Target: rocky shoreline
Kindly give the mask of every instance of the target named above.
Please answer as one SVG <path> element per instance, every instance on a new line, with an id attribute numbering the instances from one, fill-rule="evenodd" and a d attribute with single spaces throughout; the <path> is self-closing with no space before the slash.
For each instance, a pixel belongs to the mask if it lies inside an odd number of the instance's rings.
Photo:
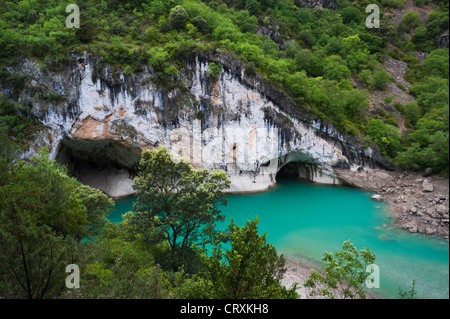
<path id="1" fill-rule="evenodd" d="M 361 168 L 355 171 L 338 169 L 336 171 L 337 175 L 344 183 L 357 188 L 378 193 L 373 198 L 374 200 L 385 201 L 389 206 L 390 217 L 394 219 L 393 224 L 397 227 L 404 229 L 412 233 L 420 233 L 430 236 L 437 236 L 448 241 L 449 239 L 449 180 L 438 176 L 429 176 L 425 177 L 421 174 L 408 172 L 392 172 L 381 170 L 365 170 Z"/>
<path id="2" fill-rule="evenodd" d="M 298 284 L 296 291 L 300 296 L 300 299 L 326 299 L 323 296 L 313 295 L 310 289 L 305 287 L 304 284 L 307 279 L 310 275 L 312 269 L 322 272 L 320 268 L 314 265 L 309 264 L 296 259 L 287 258 L 287 270 L 282 280 L 281 281 L 282 285 L 288 289 L 292 287 L 295 283 L 299 283 Z M 374 294 L 369 291 L 366 291 L 366 299 L 378 299 L 381 297 Z M 338 291 L 334 291 L 336 298 L 343 299 L 343 297 Z M 357 296 L 355 299 L 359 299 Z"/>

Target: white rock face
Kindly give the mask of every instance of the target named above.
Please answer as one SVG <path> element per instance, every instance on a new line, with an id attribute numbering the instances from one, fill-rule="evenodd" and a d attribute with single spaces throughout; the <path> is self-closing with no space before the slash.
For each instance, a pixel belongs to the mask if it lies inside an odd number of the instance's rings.
<path id="1" fill-rule="evenodd" d="M 37 101 L 33 109 L 36 113 L 45 114 L 39 118 L 49 128 L 48 137 L 40 140 L 40 144 L 46 144 L 51 150 L 51 156 L 55 159 L 64 140 L 87 140 L 108 142 L 115 141 L 127 148 L 139 151 L 164 146 L 176 157 L 189 161 L 196 168 L 225 169 L 231 181 L 230 193 L 265 191 L 276 183 L 276 174 L 285 165 L 291 162 L 302 162 L 298 169 L 298 176 L 318 183 L 340 184 L 332 167 L 339 164 L 356 167 L 360 163 L 351 163 L 337 143 L 322 138 L 331 132 L 320 132 L 320 122 L 308 124 L 292 117 L 264 96 L 264 92 L 259 92 L 243 84 L 239 77 L 224 70 L 217 79 L 207 79 L 208 63 L 199 61 L 187 66 L 188 70 L 181 79 L 189 90 L 189 101 L 173 103 L 179 93 L 175 90 L 164 93 L 149 81 L 129 84 L 122 74 L 116 75 L 119 85 L 107 86 L 96 76 L 93 64 L 86 55 L 71 76 L 69 85 L 59 84 L 76 105 L 71 107 L 65 106 L 43 105 Z M 83 181 L 89 185 L 99 188 L 115 198 L 132 193 L 132 182 L 127 173 L 105 171 L 81 174 Z M 163 125 L 162 117 L 173 111 L 176 105 L 177 111 L 176 122 Z M 32 149 L 27 153 L 28 157 L 37 151 Z M 144 74 L 141 79 L 149 75 Z"/>

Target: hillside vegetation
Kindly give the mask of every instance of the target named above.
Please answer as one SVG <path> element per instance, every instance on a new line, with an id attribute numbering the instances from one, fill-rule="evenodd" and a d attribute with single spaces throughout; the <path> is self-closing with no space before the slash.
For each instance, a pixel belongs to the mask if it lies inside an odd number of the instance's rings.
<path id="1" fill-rule="evenodd" d="M 55 70 L 71 62 L 75 54 L 86 52 L 103 58 L 105 62 L 123 68 L 125 75 L 140 72 L 142 65 L 149 64 L 157 72 L 159 84 L 169 88 L 177 84 L 176 77 L 187 61 L 200 52 L 224 50 L 234 54 L 245 63 L 247 74 L 258 72 L 296 102 L 300 111 L 330 122 L 343 133 L 377 145 L 386 158 L 395 162 L 398 168 L 409 170 L 432 168 L 434 172 L 448 175 L 448 48 L 438 48 L 440 36 L 448 30 L 448 1 L 406 0 L 353 1 L 337 0 L 334 9 L 303 8 L 305 1 L 299 0 L 203 0 L 127 0 L 79 1 L 81 27 L 77 29 L 65 28 L 65 22 L 68 15 L 65 10 L 70 1 L 58 0 L 13 0 L 0 3 L 0 78 L 2 87 L 11 88 L 3 98 L 0 123 L 10 135 L 19 130 L 17 122 L 10 119 L 11 103 L 3 100 L 13 99 L 23 87 L 21 77 L 6 71 L 6 67 L 26 58 L 38 60 L 43 67 Z M 384 62 L 391 58 L 405 62 L 408 68 L 404 77 L 411 85 L 408 89 L 385 71 Z M 380 28 L 368 29 L 365 24 L 366 16 L 365 7 L 375 1 L 381 8 Z M 389 93 L 390 82 L 414 98 L 412 102 L 394 101 Z M 378 91 L 386 91 L 386 102 L 374 113 L 369 107 L 371 96 Z M 397 13 L 410 4 L 415 8 L 424 8 L 425 18 L 412 9 L 399 17 Z M 44 94 L 39 93 L 44 98 L 55 98 Z M 382 107 L 391 104 L 395 107 Z"/>
<path id="2" fill-rule="evenodd" d="M 287 289 L 280 282 L 287 270 L 287 261 L 258 230 L 258 219 L 239 226 L 232 221 L 224 232 L 216 229 L 216 223 L 224 219 L 220 209 L 227 201 L 223 191 L 231 184 L 223 171 L 194 170 L 189 164 L 173 160 L 168 150 L 144 151 L 135 185 L 137 200 L 133 212 L 124 214 L 122 223 L 110 223 L 106 217 L 116 203 L 106 195 L 68 176 L 68 169 L 52 160 L 44 149 L 39 155 L 27 160 L 21 159 L 28 143 L 33 143 L 33 137 L 44 127 L 32 118 L 32 105 L 20 105 L 20 93 L 25 89 L 38 99 L 59 103 L 64 97 L 44 91 L 39 85 L 28 86 L 28 74 L 11 73 L 12 67 L 27 59 L 36 61 L 43 70 L 57 71 L 75 62 L 77 57 L 86 52 L 122 69 L 125 76 L 141 72 L 144 65 L 150 65 L 156 73 L 157 84 L 169 90 L 181 85 L 177 78 L 188 62 L 203 52 L 212 54 L 226 52 L 245 62 L 247 76 L 259 74 L 294 101 L 299 112 L 333 125 L 348 136 L 378 148 L 387 160 L 393 161 L 400 170 L 431 170 L 448 177 L 449 144 L 449 82 L 448 41 L 448 1 L 408 0 L 328 1 L 330 8 L 304 8 L 304 0 L 167 0 L 79 0 L 81 29 L 70 29 L 65 27 L 67 0 L 11 0 L 0 3 L 0 298 L 251 298 L 299 298 L 295 284 Z M 324 254 L 326 276 L 313 272 L 308 284 L 315 289 L 323 284 L 336 289 L 336 282 L 344 283 L 346 296 L 366 298 L 362 286 L 367 276 L 365 264 L 374 261 L 375 256 L 366 248 L 360 252 L 347 240 L 341 252 Z M 381 29 L 367 29 L 365 8 L 372 1 L 381 6 Z M 66 265 L 79 265 L 82 285 L 80 289 L 68 289 Z M 406 65 L 405 72 L 398 77 L 388 72 L 387 61 Z M 215 78 L 223 68 L 211 62 L 207 75 Z M 396 98 L 393 90 L 400 90 L 404 100 Z M 327 289 L 320 290 L 325 296 L 334 297 Z M 410 296 L 414 297 L 414 284 Z M 402 298 L 409 295 L 401 291 Z"/>

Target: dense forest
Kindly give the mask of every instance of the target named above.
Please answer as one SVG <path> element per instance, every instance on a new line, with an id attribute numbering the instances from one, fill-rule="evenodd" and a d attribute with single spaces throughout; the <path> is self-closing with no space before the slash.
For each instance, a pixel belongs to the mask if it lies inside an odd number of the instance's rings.
<path id="1" fill-rule="evenodd" d="M 16 298 L 298 298 L 294 287 L 287 289 L 281 285 L 280 279 L 286 270 L 286 262 L 258 231 L 257 220 L 240 226 L 231 222 L 227 232 L 218 232 L 214 227 L 221 220 L 220 205 L 227 203 L 222 191 L 230 184 L 223 172 L 195 171 L 187 164 L 173 162 L 164 149 L 142 154 L 140 173 L 135 186 L 137 196 L 136 213 L 126 214 L 121 224 L 110 224 L 105 215 L 114 208 L 114 201 L 101 192 L 84 185 L 68 176 L 66 168 L 50 160 L 45 152 L 29 161 L 20 160 L 20 156 L 42 126 L 30 116 L 30 108 L 17 102 L 18 95 L 24 88 L 25 76 L 9 72 L 9 67 L 25 59 L 36 60 L 43 69 L 58 70 L 84 52 L 103 58 L 103 62 L 122 68 L 125 75 L 141 72 L 143 65 L 151 65 L 157 75 L 158 86 L 174 87 L 180 84 L 176 77 L 187 61 L 201 52 L 227 51 L 245 63 L 247 74 L 258 73 L 293 100 L 299 111 L 330 123 L 342 133 L 379 148 L 383 156 L 400 170 L 431 171 L 448 178 L 449 144 L 449 48 L 439 42 L 449 26 L 448 1 L 416 0 L 364 0 L 358 1 L 336 0 L 331 8 L 306 8 L 303 0 L 101 0 L 78 0 L 81 27 L 70 29 L 65 26 L 68 0 L 13 0 L 0 2 L 0 84 L 5 89 L 0 95 L 0 250 L 0 297 Z M 83 289 L 66 290 L 64 267 L 69 264 L 78 264 L 82 270 Z M 385 64 L 390 58 L 408 65 L 404 78 L 411 86 L 407 87 L 386 70 Z M 376 2 L 381 10 L 380 28 L 367 28 L 365 7 Z M 425 18 L 412 9 L 395 22 L 395 13 L 405 8 L 408 3 L 427 12 Z M 413 99 L 408 102 L 395 98 L 390 92 L 391 83 Z M 63 97 L 36 91 L 37 98 L 57 101 Z M 155 176 L 163 170 L 166 174 L 162 181 Z M 382 96 L 382 103 L 374 102 L 376 96 Z M 175 180 L 177 189 L 169 189 Z M 212 67 L 210 73 L 220 72 Z"/>
<path id="2" fill-rule="evenodd" d="M 22 89 L 23 77 L 6 71 L 7 66 L 25 58 L 36 59 L 45 67 L 57 69 L 73 59 L 73 54 L 81 54 L 86 51 L 103 58 L 106 63 L 122 67 L 125 74 L 139 72 L 143 64 L 151 64 L 164 87 L 176 86 L 178 70 L 184 67 L 186 58 L 194 56 L 200 52 L 222 50 L 230 51 L 246 63 L 246 72 L 258 72 L 293 99 L 301 111 L 330 122 L 343 133 L 377 145 L 385 157 L 393 161 L 399 169 L 414 170 L 433 169 L 434 173 L 448 174 L 448 48 L 438 48 L 439 37 L 448 30 L 448 1 L 413 1 L 418 6 L 426 6 L 429 13 L 424 21 L 416 11 L 407 12 L 396 26 L 389 18 L 395 10 L 402 9 L 406 1 L 402 0 L 377 1 L 381 10 L 380 28 L 365 28 L 367 1 L 337 1 L 336 10 L 299 8 L 301 1 L 280 0 L 276 1 L 196 1 L 192 0 L 164 1 L 79 1 L 81 28 L 71 29 L 65 27 L 67 1 L 50 1 L 26 0 L 5 2 L 0 7 L 1 52 L 0 57 L 0 80 L 17 90 L 1 98 L 1 123 L 3 130 L 20 137 L 28 123 L 16 118 L 17 112 L 26 114 L 27 110 L 8 99 Z M 414 101 L 406 103 L 387 94 L 384 103 L 371 107 L 371 98 L 377 91 L 384 90 L 389 82 L 395 82 L 400 89 L 414 96 Z M 405 78 L 411 85 L 408 89 L 387 72 L 382 64 L 391 57 L 406 62 L 408 67 Z M 35 92 L 43 99 L 57 100 L 58 96 Z M 426 53 L 426 57 L 419 60 L 420 53 Z"/>

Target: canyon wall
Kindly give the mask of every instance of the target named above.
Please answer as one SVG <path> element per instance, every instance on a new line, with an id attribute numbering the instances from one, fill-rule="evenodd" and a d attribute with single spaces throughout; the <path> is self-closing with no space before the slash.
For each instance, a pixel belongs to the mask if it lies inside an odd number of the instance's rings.
<path id="1" fill-rule="evenodd" d="M 318 183 L 331 184 L 341 183 L 334 171 L 336 167 L 355 170 L 360 167 L 375 168 L 385 165 L 376 151 L 364 148 L 354 140 L 346 138 L 331 126 L 302 112 L 297 105 L 257 74 L 248 74 L 243 63 L 227 53 L 205 54 L 186 61 L 175 82 L 165 87 L 150 66 L 144 66 L 142 72 L 126 75 L 122 71 L 86 54 L 77 57 L 75 62 L 62 70 L 52 72 L 29 60 L 8 71 L 28 75 L 28 88 L 19 94 L 19 103 L 31 106 L 31 113 L 48 128 L 39 135 L 24 157 L 30 157 L 45 145 L 50 151 L 51 157 L 68 166 L 72 174 L 84 183 L 103 190 L 113 198 L 132 194 L 132 178 L 137 173 L 140 151 L 164 146 L 177 158 L 188 160 L 195 168 L 224 169 L 232 183 L 230 193 L 265 191 L 276 183 L 276 174 L 287 165 L 296 176 Z M 60 98 L 54 100 L 38 98 L 36 89 Z M 209 72 L 211 62 L 223 67 L 217 76 Z"/>

